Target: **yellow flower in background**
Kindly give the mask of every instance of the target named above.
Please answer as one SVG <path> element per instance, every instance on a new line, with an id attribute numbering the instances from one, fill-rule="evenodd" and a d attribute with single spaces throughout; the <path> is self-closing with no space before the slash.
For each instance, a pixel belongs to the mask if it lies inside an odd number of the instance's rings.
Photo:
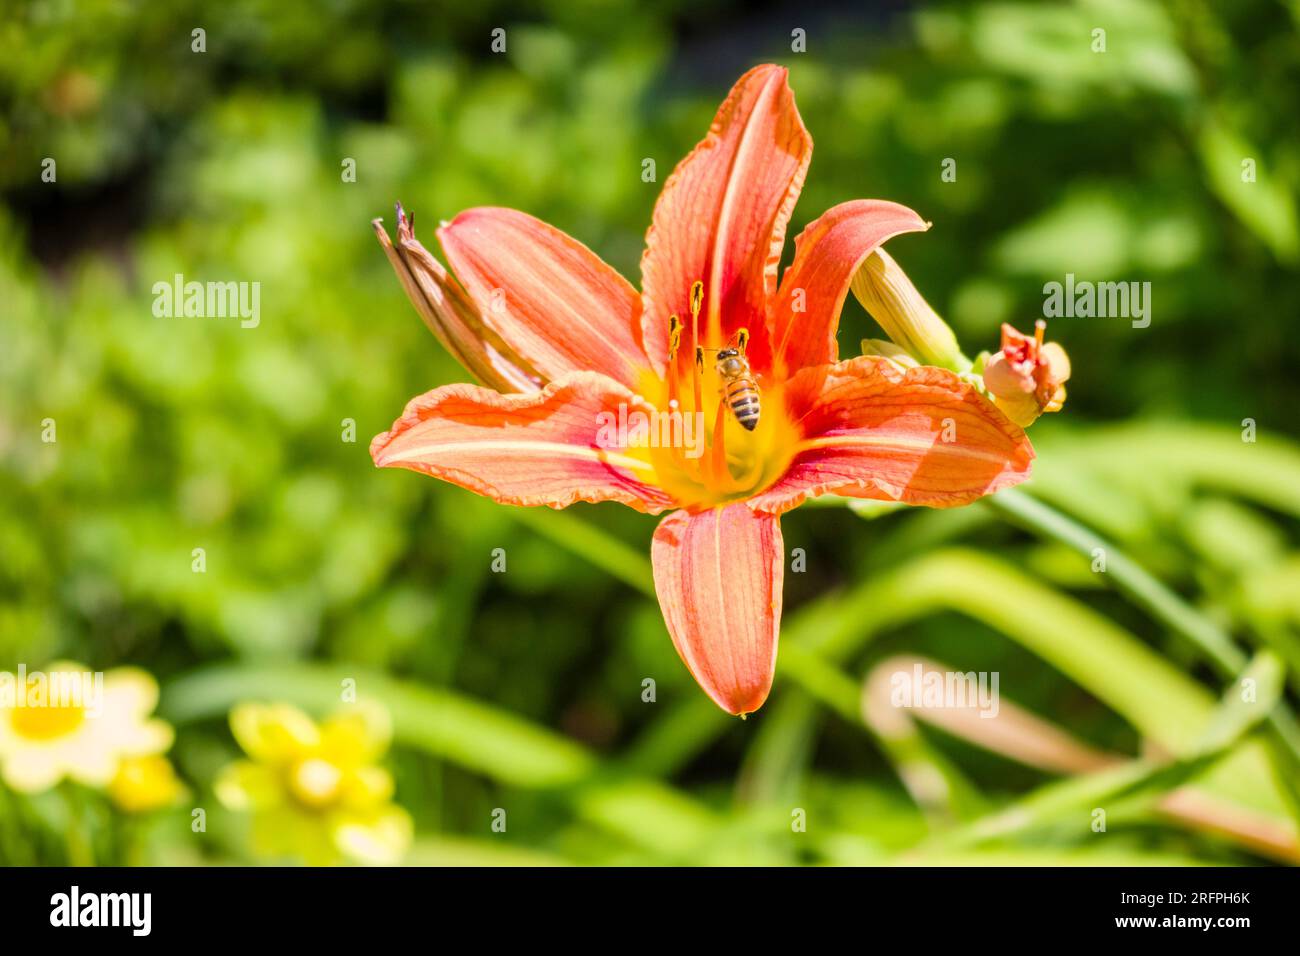
<path id="1" fill-rule="evenodd" d="M 11 788 L 22 793 L 39 793 L 67 779 L 102 790 L 117 776 L 122 760 L 162 753 L 171 746 L 174 731 L 166 722 L 150 716 L 158 702 L 158 685 L 150 673 L 126 666 L 98 674 L 77 663 L 62 661 L 40 672 L 0 672 L 0 778 Z"/>
<path id="2" fill-rule="evenodd" d="M 175 804 L 185 792 L 185 788 L 177 777 L 171 763 L 165 756 L 155 755 L 125 758 L 120 764 L 118 771 L 108 787 L 108 794 L 120 810 L 130 813 L 145 813 Z"/>
<path id="3" fill-rule="evenodd" d="M 392 776 L 375 762 L 387 751 L 391 732 L 386 717 L 378 710 L 356 706 L 318 724 L 296 707 L 284 704 L 243 704 L 231 711 L 230 722 L 234 737 L 250 759 L 237 761 L 222 772 L 215 787 L 218 798 L 227 808 L 252 812 L 254 850 L 265 857 L 296 857 L 312 865 L 331 865 L 343 858 L 366 864 L 397 864 L 410 846 L 413 826 L 408 813 L 393 802 Z"/>

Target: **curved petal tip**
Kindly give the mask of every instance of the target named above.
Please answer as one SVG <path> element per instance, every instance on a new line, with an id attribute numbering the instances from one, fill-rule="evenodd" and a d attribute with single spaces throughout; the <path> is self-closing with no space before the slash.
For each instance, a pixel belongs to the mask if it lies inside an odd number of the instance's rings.
<path id="1" fill-rule="evenodd" d="M 651 548 L 656 589 L 669 632 L 682 660 L 706 694 L 726 712 L 742 717 L 759 709 L 768 696 L 774 676 L 782 602 L 783 542 L 777 516 L 755 513 L 742 503 L 693 514 L 679 510 L 667 516 L 659 525 Z"/>

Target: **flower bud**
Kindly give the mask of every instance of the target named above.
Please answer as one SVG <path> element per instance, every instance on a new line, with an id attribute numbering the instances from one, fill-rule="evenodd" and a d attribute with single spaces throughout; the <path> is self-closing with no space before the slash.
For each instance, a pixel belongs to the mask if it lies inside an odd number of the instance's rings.
<path id="1" fill-rule="evenodd" d="M 850 286 L 860 303 L 885 331 L 891 340 L 915 358 L 920 364 L 942 367 L 960 371 L 969 367 L 952 330 L 925 300 L 893 258 L 883 250 L 877 249 L 866 260 L 854 276 Z"/>
<path id="2" fill-rule="evenodd" d="M 914 368 L 920 365 L 914 356 L 902 347 L 888 340 L 876 339 L 862 339 L 861 344 L 863 356 L 873 356 L 886 358 L 902 369 Z"/>
<path id="3" fill-rule="evenodd" d="M 1001 349 L 986 361 L 983 374 L 984 383 L 999 408 L 1010 418 L 1023 427 L 1032 423 L 1041 413 L 1058 411 L 1063 405 L 1066 395 L 1064 383 L 1070 376 L 1070 364 L 1068 356 L 1059 344 L 1043 341 L 1045 322 L 1038 320 L 1034 337 L 1023 335 L 1008 324 L 1003 323 Z"/>

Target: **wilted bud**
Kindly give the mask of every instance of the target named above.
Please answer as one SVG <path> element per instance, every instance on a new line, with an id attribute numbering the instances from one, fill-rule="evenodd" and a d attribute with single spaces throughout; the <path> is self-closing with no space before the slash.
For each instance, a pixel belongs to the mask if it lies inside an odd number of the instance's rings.
<path id="1" fill-rule="evenodd" d="M 891 340 L 915 358 L 920 364 L 943 367 L 959 371 L 969 367 L 952 330 L 924 299 L 898 264 L 885 251 L 878 249 L 868 257 L 853 278 L 851 288 L 861 304 L 885 331 Z"/>
<path id="2" fill-rule="evenodd" d="M 1023 335 L 1008 324 L 1003 323 L 1001 349 L 986 361 L 983 376 L 985 385 L 998 407 L 1010 418 L 1023 427 L 1029 425 L 1042 413 L 1058 411 L 1064 404 L 1066 393 L 1064 382 L 1069 378 L 1071 369 L 1068 356 L 1059 344 L 1043 341 L 1046 322 L 1037 320 L 1034 337 Z"/>
<path id="3" fill-rule="evenodd" d="M 421 317 L 443 346 L 461 365 L 482 383 L 503 392 L 533 392 L 544 384 L 543 379 L 491 330 L 470 298 L 435 257 L 415 239 L 411 220 L 399 204 L 397 208 L 398 232 L 396 247 L 391 241 L 379 218 L 372 221 L 372 225 L 405 291 Z"/>

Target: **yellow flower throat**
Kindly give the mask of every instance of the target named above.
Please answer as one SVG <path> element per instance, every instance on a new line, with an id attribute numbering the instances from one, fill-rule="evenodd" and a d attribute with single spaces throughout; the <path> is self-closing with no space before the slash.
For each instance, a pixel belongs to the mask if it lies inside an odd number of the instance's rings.
<path id="1" fill-rule="evenodd" d="M 685 327 L 676 314 L 669 318 L 669 354 L 666 380 L 648 375 L 642 392 L 661 413 L 665 410 L 691 419 L 691 426 L 704 434 L 701 444 L 688 446 L 682 441 L 660 442 L 644 450 L 646 459 L 653 467 L 658 485 L 675 497 L 681 506 L 694 509 L 710 507 L 748 498 L 776 480 L 785 470 L 793 456 L 798 436 L 785 410 L 782 389 L 755 373 L 751 378 L 761 395 L 762 412 L 752 432 L 742 425 L 725 399 L 725 381 L 709 357 L 737 342 L 723 343 L 720 318 L 712 316 L 708 324 L 710 334 L 700 337 L 700 313 L 704 295 L 703 282 L 694 282 L 690 297 L 690 338 L 693 354 L 680 354 Z M 742 355 L 746 337 L 743 331 L 738 336 Z"/>

